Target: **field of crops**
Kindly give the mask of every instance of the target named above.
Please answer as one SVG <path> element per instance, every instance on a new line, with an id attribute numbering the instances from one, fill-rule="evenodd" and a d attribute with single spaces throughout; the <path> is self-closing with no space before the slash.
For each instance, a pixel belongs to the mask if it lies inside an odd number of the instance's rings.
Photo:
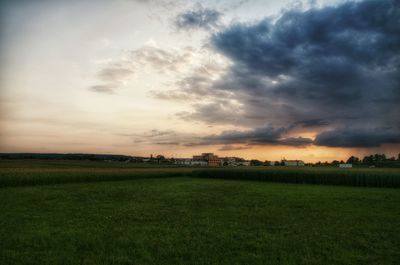
<path id="1" fill-rule="evenodd" d="M 264 181 L 287 183 L 299 183 L 327 185 L 363 186 L 374 187 L 387 187 L 396 188 L 400 187 L 400 169 L 370 168 L 362 168 L 342 169 L 331 167 L 305 167 L 299 168 L 277 167 L 248 167 L 226 168 L 206 168 L 184 167 L 151 165 L 147 164 L 94 162 L 88 161 L 36 161 L 32 160 L 18 161 L 0 161 L 0 187 L 17 186 L 25 186 L 45 184 L 70 183 L 127 180 L 145 178 L 160 178 L 186 176 L 201 178 L 209 178 Z"/>

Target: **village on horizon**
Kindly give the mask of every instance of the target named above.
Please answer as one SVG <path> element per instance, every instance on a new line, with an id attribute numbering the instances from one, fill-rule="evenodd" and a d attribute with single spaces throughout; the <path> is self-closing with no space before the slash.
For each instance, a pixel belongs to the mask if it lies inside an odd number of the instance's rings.
<path id="1" fill-rule="evenodd" d="M 74 153 L 0 153 L 0 160 L 29 159 L 52 160 L 84 160 L 110 162 L 138 163 L 171 165 L 182 166 L 207 167 L 219 167 L 228 166 L 232 167 L 247 166 L 280 166 L 293 167 L 316 166 L 333 166 L 341 168 L 364 167 L 400 167 L 400 152 L 397 157 L 388 157 L 384 154 L 380 154 L 368 155 L 361 159 L 355 156 L 351 156 L 346 160 L 334 160 L 330 162 L 326 161 L 324 162 L 308 163 L 301 160 L 291 160 L 283 158 L 278 161 L 272 161 L 268 160 L 262 161 L 255 159 L 247 160 L 243 158 L 233 156 L 227 157 L 220 157 L 213 153 L 203 153 L 199 155 L 193 155 L 192 158 L 184 158 L 166 157 L 160 154 L 156 155 L 152 154 L 148 157 L 111 154 L 96 154 Z"/>

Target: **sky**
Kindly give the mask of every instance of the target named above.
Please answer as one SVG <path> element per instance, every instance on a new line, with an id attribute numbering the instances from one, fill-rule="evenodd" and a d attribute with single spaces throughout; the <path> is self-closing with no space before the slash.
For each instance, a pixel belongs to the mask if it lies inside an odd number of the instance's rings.
<path id="1" fill-rule="evenodd" d="M 177 157 L 188 157 L 203 152 L 213 152 L 221 156 L 234 156 L 264 160 L 301 159 L 310 162 L 347 159 L 351 155 L 361 156 L 373 153 L 383 153 L 396 157 L 400 150 L 400 2 L 395 0 L 306 0 L 302 1 L 242 0 L 191 1 L 179 0 L 73 0 L 69 1 L 45 0 L 0 1 L 0 152 L 37 152 L 122 154 L 144 156 L 155 154 Z"/>

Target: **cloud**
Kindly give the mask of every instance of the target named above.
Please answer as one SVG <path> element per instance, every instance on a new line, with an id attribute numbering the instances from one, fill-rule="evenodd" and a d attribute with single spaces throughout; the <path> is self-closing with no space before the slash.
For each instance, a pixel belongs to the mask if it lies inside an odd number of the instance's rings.
<path id="1" fill-rule="evenodd" d="M 377 116 L 391 112 L 396 108 L 391 98 L 399 98 L 399 79 L 394 76 L 399 75 L 400 23 L 398 17 L 399 3 L 394 1 L 381 1 L 370 0 L 361 2 L 350 2 L 334 7 L 304 11 L 287 11 L 276 22 L 266 19 L 253 25 L 243 24 L 233 25 L 226 30 L 215 34 L 212 40 L 214 47 L 234 62 L 229 74 L 217 85 L 221 89 L 228 89 L 260 98 L 281 102 L 303 112 L 304 119 L 322 119 L 330 113 L 335 112 L 339 118 L 344 120 L 360 115 L 354 115 L 355 110 L 362 112 L 362 116 Z M 388 102 L 393 109 L 388 108 Z"/>
<path id="2" fill-rule="evenodd" d="M 225 145 L 221 147 L 217 150 L 220 151 L 231 151 L 244 150 L 252 148 L 249 146 L 237 146 L 229 145 Z"/>
<path id="3" fill-rule="evenodd" d="M 162 49 L 157 47 L 149 46 L 144 46 L 140 48 L 129 52 L 129 58 L 137 65 L 141 67 L 145 66 L 149 66 L 156 70 L 160 73 L 164 73 L 170 71 L 177 71 L 191 60 L 193 53 L 192 49 L 188 47 L 184 48 L 181 50 L 170 50 Z"/>
<path id="4" fill-rule="evenodd" d="M 178 72 L 188 63 L 189 63 L 193 55 L 192 49 L 187 47 L 180 50 L 166 50 L 153 46 L 147 45 L 134 50 L 127 51 L 122 55 L 123 59 L 110 62 L 106 62 L 96 75 L 97 79 L 101 83 L 96 85 L 90 86 L 89 90 L 102 93 L 114 94 L 118 88 L 125 84 L 128 80 L 134 76 L 134 74 L 138 75 L 145 69 L 150 68 L 161 74 L 164 74 L 172 72 Z M 159 95 L 162 97 L 162 93 L 153 92 L 156 96 Z"/>
<path id="5" fill-rule="evenodd" d="M 285 9 L 278 18 L 267 18 L 254 23 L 234 23 L 225 28 L 221 28 L 210 37 L 210 47 L 218 54 L 222 54 L 230 61 L 230 65 L 218 80 L 204 77 L 197 86 L 195 81 L 184 82 L 180 88 L 174 90 L 175 95 L 191 94 L 193 111 L 177 114 L 183 119 L 201 121 L 211 125 L 216 123 L 259 128 L 264 124 L 270 124 L 276 127 L 296 128 L 300 126 L 313 132 L 317 126 L 319 131 L 326 131 L 317 138 L 316 144 L 330 144 L 336 140 L 344 146 L 352 145 L 341 138 L 351 139 L 350 135 L 341 132 L 341 128 L 351 128 L 359 137 L 372 140 L 373 144 L 361 141 L 353 145 L 368 147 L 393 142 L 392 138 L 400 129 L 400 2 L 391 0 L 366 0 L 362 1 L 348 1 L 332 6 L 305 10 L 295 9 Z M 309 144 L 310 140 L 299 138 L 285 139 L 268 139 L 264 142 L 274 143 Z M 377 137 L 373 135 L 377 130 L 385 131 L 386 127 L 394 128 L 389 136 L 383 135 Z M 251 142 L 258 142 L 249 135 L 242 135 Z M 184 80 L 191 80 L 189 76 Z"/>
<path id="6" fill-rule="evenodd" d="M 307 138 L 299 137 L 295 138 L 289 137 L 285 137 L 285 135 L 291 128 L 277 127 L 269 126 L 269 125 L 267 126 L 261 127 L 244 131 L 238 131 L 234 130 L 221 132 L 221 134 L 208 136 L 202 138 L 202 144 L 212 143 L 213 144 L 235 144 L 258 145 L 276 145 L 299 146 L 304 146 L 312 144 L 314 140 Z"/>
<path id="7" fill-rule="evenodd" d="M 115 86 L 112 84 L 104 84 L 102 85 L 94 85 L 89 88 L 91 91 L 101 93 L 109 94 L 113 94 L 115 93 L 114 90 Z"/>
<path id="8" fill-rule="evenodd" d="M 179 29 L 189 30 L 196 29 L 203 29 L 208 30 L 215 29 L 219 27 L 219 23 L 222 13 L 212 9 L 204 8 L 200 7 L 200 8 L 193 10 L 186 11 L 178 15 L 175 22 L 175 26 Z"/>
<path id="9" fill-rule="evenodd" d="M 102 80 L 108 82 L 118 82 L 121 80 L 123 80 L 133 74 L 133 70 L 131 69 L 115 67 L 108 67 L 103 69 L 98 73 L 98 77 Z"/>
<path id="10" fill-rule="evenodd" d="M 301 126 L 306 128 L 321 127 L 329 125 L 331 123 L 328 120 L 324 119 L 309 119 L 305 120 L 299 121 L 296 123 Z"/>
<path id="11" fill-rule="evenodd" d="M 188 146 L 201 146 L 222 145 L 221 150 L 225 151 L 232 150 L 237 150 L 248 149 L 255 145 L 279 145 L 299 147 L 307 146 L 312 144 L 313 140 L 308 138 L 298 137 L 286 137 L 287 132 L 289 132 L 291 128 L 275 127 L 269 125 L 253 129 L 239 131 L 235 130 L 224 131 L 218 134 L 206 135 L 200 135 L 192 133 L 184 133 L 172 130 L 156 130 L 156 129 L 140 134 L 119 134 L 119 136 L 130 137 L 134 143 L 143 144 L 171 145 Z"/>
<path id="12" fill-rule="evenodd" d="M 342 128 L 324 132 L 316 136 L 315 143 L 317 145 L 333 147 L 378 147 L 383 144 L 394 143 L 400 143 L 400 130 L 394 130 L 390 128 L 360 129 L 348 128 Z"/>

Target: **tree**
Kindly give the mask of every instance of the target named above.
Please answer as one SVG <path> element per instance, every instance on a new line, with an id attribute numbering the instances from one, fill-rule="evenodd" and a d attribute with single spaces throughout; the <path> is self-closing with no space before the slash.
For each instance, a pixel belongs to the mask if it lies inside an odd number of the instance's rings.
<path id="1" fill-rule="evenodd" d="M 272 165 L 272 162 L 268 160 L 265 160 L 264 163 L 265 166 L 269 166 Z"/>
<path id="2" fill-rule="evenodd" d="M 374 158 L 371 154 L 370 156 L 365 156 L 362 161 L 363 164 L 372 165 L 374 160 Z"/>
<path id="3" fill-rule="evenodd" d="M 356 164 L 358 164 L 360 160 L 359 159 L 358 157 L 352 156 L 347 160 L 347 163 Z"/>
<path id="4" fill-rule="evenodd" d="M 386 160 L 386 158 L 385 154 L 375 154 L 374 157 L 374 162 L 380 162 Z"/>
<path id="5" fill-rule="evenodd" d="M 254 159 L 250 161 L 250 165 L 253 166 L 262 166 L 263 164 L 261 161 Z"/>

